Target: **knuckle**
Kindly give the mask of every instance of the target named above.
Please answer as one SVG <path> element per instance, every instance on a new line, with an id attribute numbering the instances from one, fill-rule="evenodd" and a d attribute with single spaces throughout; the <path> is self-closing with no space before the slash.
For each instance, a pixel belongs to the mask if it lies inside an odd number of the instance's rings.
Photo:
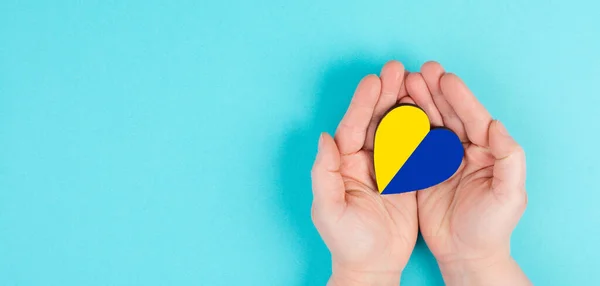
<path id="1" fill-rule="evenodd" d="M 524 157 L 525 155 L 525 151 L 523 147 L 519 145 L 518 144 L 515 148 L 515 153 L 520 155 Z"/>
<path id="2" fill-rule="evenodd" d="M 319 227 L 321 223 L 321 219 L 322 220 L 318 213 L 318 212 L 313 203 L 313 205 L 311 208 L 311 220 L 316 227 Z"/>
<path id="3" fill-rule="evenodd" d="M 518 197 L 518 205 L 521 210 L 523 210 L 527 207 L 528 203 L 528 196 L 524 189 Z"/>

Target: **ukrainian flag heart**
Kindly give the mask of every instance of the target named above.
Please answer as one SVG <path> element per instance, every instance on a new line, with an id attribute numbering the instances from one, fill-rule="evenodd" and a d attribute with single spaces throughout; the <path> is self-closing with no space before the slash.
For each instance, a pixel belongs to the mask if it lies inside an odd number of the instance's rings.
<path id="1" fill-rule="evenodd" d="M 438 184 L 450 178 L 458 169 L 462 161 L 464 150 L 461 142 L 457 135 L 449 129 L 441 127 L 431 129 L 429 120 L 425 112 L 416 105 L 403 104 L 394 107 L 386 113 L 380 122 L 376 130 L 374 142 L 374 163 L 376 180 L 380 194 L 393 194 L 409 192 L 424 189 Z"/>

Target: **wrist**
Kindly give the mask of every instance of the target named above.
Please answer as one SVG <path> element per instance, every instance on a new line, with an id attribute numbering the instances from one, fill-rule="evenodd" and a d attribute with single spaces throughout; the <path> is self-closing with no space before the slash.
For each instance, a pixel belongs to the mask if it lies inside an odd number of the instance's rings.
<path id="1" fill-rule="evenodd" d="M 446 285 L 530 285 L 526 277 L 516 262 L 507 251 L 492 256 L 463 260 L 449 261 L 439 264 L 440 270 Z"/>
<path id="2" fill-rule="evenodd" d="M 506 263 L 513 259 L 510 255 L 509 251 L 499 251 L 492 254 L 484 255 L 476 255 L 466 258 L 437 259 L 440 270 L 443 276 L 465 276 L 480 273 Z"/>
<path id="3" fill-rule="evenodd" d="M 359 285 L 363 286 L 365 285 L 382 286 L 393 285 L 395 286 L 400 284 L 401 271 L 365 271 L 347 268 L 333 262 L 332 270 L 332 274 L 329 281 L 328 286 L 336 286 L 340 285 L 349 286 Z"/>

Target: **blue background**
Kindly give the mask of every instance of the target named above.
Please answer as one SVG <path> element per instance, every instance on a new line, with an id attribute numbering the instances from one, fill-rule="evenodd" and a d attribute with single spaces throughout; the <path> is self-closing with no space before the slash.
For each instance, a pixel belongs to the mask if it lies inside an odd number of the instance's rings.
<path id="1" fill-rule="evenodd" d="M 29 1 L 1 0 L 0 5 L 0 285 L 323 285 L 330 274 L 330 256 L 310 222 L 310 170 L 320 130 L 333 132 L 361 76 L 377 72 L 388 59 L 399 59 L 413 72 L 426 60 L 438 60 L 450 71 L 460 74 L 496 118 L 501 119 L 527 151 L 529 206 L 512 239 L 513 255 L 536 285 L 589 285 L 600 267 L 600 213 L 597 180 L 600 174 L 598 143 L 600 60 L 598 1 L 313 1 Z M 403 277 L 403 285 L 442 285 L 437 265 L 420 240 Z"/>

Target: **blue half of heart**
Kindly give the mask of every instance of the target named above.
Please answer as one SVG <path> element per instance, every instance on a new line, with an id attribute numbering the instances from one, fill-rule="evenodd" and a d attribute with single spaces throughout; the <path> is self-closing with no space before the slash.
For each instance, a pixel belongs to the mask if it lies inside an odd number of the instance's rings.
<path id="1" fill-rule="evenodd" d="M 456 172 L 460 165 L 464 154 L 464 150 L 461 142 L 457 135 L 448 129 L 442 128 L 432 130 L 428 133 L 408 159 L 385 188 L 382 194 L 391 194 L 402 193 L 424 189 L 438 184 L 448 179 Z"/>

